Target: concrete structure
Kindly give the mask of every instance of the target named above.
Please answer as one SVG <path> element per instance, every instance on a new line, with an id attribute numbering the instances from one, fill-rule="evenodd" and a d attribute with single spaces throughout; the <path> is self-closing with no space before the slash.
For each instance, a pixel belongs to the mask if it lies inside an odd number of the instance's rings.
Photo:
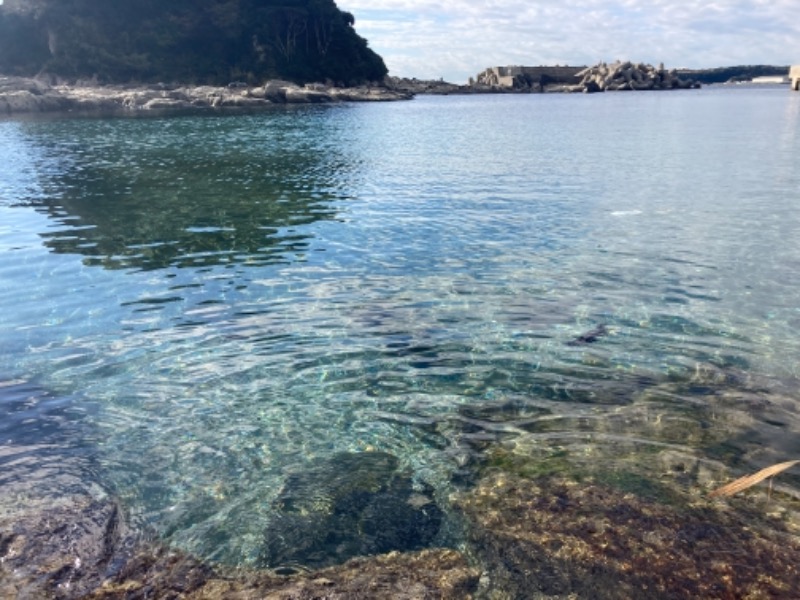
<path id="1" fill-rule="evenodd" d="M 800 91 L 800 65 L 793 65 L 790 69 L 790 73 L 789 73 L 791 89 L 795 91 Z"/>
<path id="2" fill-rule="evenodd" d="M 535 67 L 523 66 L 497 66 L 488 68 L 475 77 L 475 83 L 494 87 L 513 89 L 522 77 L 531 82 L 540 83 L 544 80 L 549 83 L 559 83 L 570 84 L 575 83 L 575 75 L 586 67 L 580 66 L 539 66 Z"/>
<path id="3" fill-rule="evenodd" d="M 752 83 L 759 84 L 786 84 L 790 83 L 790 78 L 787 76 L 760 76 L 752 78 Z"/>

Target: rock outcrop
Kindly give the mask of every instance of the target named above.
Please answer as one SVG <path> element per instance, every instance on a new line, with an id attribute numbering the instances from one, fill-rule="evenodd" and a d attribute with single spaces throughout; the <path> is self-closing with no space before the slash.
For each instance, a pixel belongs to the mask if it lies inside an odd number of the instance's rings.
<path id="1" fill-rule="evenodd" d="M 132 86 L 82 84 L 74 85 L 53 85 L 34 79 L 11 77 L 0 77 L 0 115 L 62 111 L 102 111 L 183 110 L 217 108 L 257 108 L 273 104 L 298 103 L 321 103 L 407 100 L 413 97 L 412 93 L 375 86 L 365 86 L 350 88 L 339 88 L 318 84 L 299 85 L 285 81 L 270 81 L 259 87 L 250 87 L 239 84 L 231 84 L 227 87 L 170 85 Z"/>
<path id="2" fill-rule="evenodd" d="M 605 91 L 649 90 L 685 89 L 701 87 L 693 80 L 680 79 L 675 69 L 665 70 L 663 63 L 656 67 L 646 64 L 627 61 L 608 64 L 603 62 L 578 72 L 575 76 L 582 78 L 576 86 L 566 86 L 558 91 L 566 91 L 590 93 Z"/>
<path id="3" fill-rule="evenodd" d="M 439 95 L 462 94 L 479 93 L 483 91 L 472 85 L 460 85 L 448 82 L 441 79 L 435 80 L 423 80 L 415 78 L 409 78 L 393 77 L 392 76 L 385 78 L 384 83 L 389 89 L 400 92 L 417 95 Z"/>

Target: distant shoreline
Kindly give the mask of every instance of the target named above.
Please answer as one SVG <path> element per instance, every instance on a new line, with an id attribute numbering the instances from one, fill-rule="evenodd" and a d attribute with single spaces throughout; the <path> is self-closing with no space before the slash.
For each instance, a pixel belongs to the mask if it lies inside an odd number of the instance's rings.
<path id="1" fill-rule="evenodd" d="M 418 95 L 464 95 L 487 94 L 566 93 L 605 91 L 596 85 L 587 85 L 588 79 L 572 84 L 545 78 L 516 80 L 510 85 L 493 85 L 478 81 L 467 84 L 456 84 L 441 80 L 424 80 L 388 76 L 383 83 L 353 87 L 337 87 L 320 84 L 299 84 L 282 80 L 271 80 L 258 87 L 236 82 L 223 86 L 184 84 L 100 84 L 93 81 L 80 81 L 73 83 L 51 83 L 45 79 L 0 75 L 0 117 L 57 113 L 91 114 L 96 113 L 123 114 L 234 109 L 257 109 L 292 104 L 325 104 L 345 102 L 377 102 L 409 100 Z M 660 89 L 688 88 L 720 82 L 715 79 L 745 70 L 750 73 L 761 73 L 779 68 L 758 66 L 699 70 L 673 70 L 669 72 L 674 84 Z M 742 75 L 734 75 L 725 83 L 745 83 L 749 81 Z M 600 65 L 583 70 L 598 79 Z M 622 86 L 609 86 L 609 90 L 626 88 Z M 650 89 L 632 85 L 628 89 Z M 530 70 L 545 70 L 549 67 L 537 67 Z M 624 66 L 631 63 L 615 63 Z"/>

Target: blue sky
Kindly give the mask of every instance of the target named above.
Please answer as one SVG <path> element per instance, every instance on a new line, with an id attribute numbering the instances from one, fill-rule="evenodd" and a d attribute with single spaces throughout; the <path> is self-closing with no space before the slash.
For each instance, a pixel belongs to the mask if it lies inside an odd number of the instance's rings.
<path id="1" fill-rule="evenodd" d="M 392 75 L 445 80 L 462 83 L 487 67 L 496 65 L 589 64 L 620 59 L 655 64 L 662 62 L 668 67 L 708 67 L 744 64 L 800 64 L 800 0 L 442 0 L 438 2 L 423 0 L 336 0 L 339 7 L 355 14 L 357 30 L 384 59 Z"/>

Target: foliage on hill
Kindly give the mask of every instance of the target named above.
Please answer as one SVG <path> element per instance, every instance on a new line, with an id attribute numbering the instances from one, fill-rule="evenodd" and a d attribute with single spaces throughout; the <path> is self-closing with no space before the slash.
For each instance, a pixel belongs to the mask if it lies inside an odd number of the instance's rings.
<path id="1" fill-rule="evenodd" d="M 14 9 L 0 10 L 0 73 L 31 76 L 42 71 L 69 78 L 94 77 L 106 82 L 148 81 L 175 81 L 222 84 L 239 80 L 254 83 L 269 78 L 285 78 L 301 82 L 331 80 L 344 85 L 383 79 L 387 72 L 384 62 L 355 31 L 353 15 L 338 8 L 333 0 L 136 0 L 117 2 L 103 0 L 16 0 Z"/>
<path id="2" fill-rule="evenodd" d="M 717 68 L 695 70 L 683 69 L 678 70 L 678 74 L 682 77 L 688 77 L 704 84 L 723 83 L 730 81 L 748 81 L 756 77 L 765 76 L 787 76 L 789 71 L 789 66 L 755 65 L 742 65 L 740 66 L 723 67 Z"/>

